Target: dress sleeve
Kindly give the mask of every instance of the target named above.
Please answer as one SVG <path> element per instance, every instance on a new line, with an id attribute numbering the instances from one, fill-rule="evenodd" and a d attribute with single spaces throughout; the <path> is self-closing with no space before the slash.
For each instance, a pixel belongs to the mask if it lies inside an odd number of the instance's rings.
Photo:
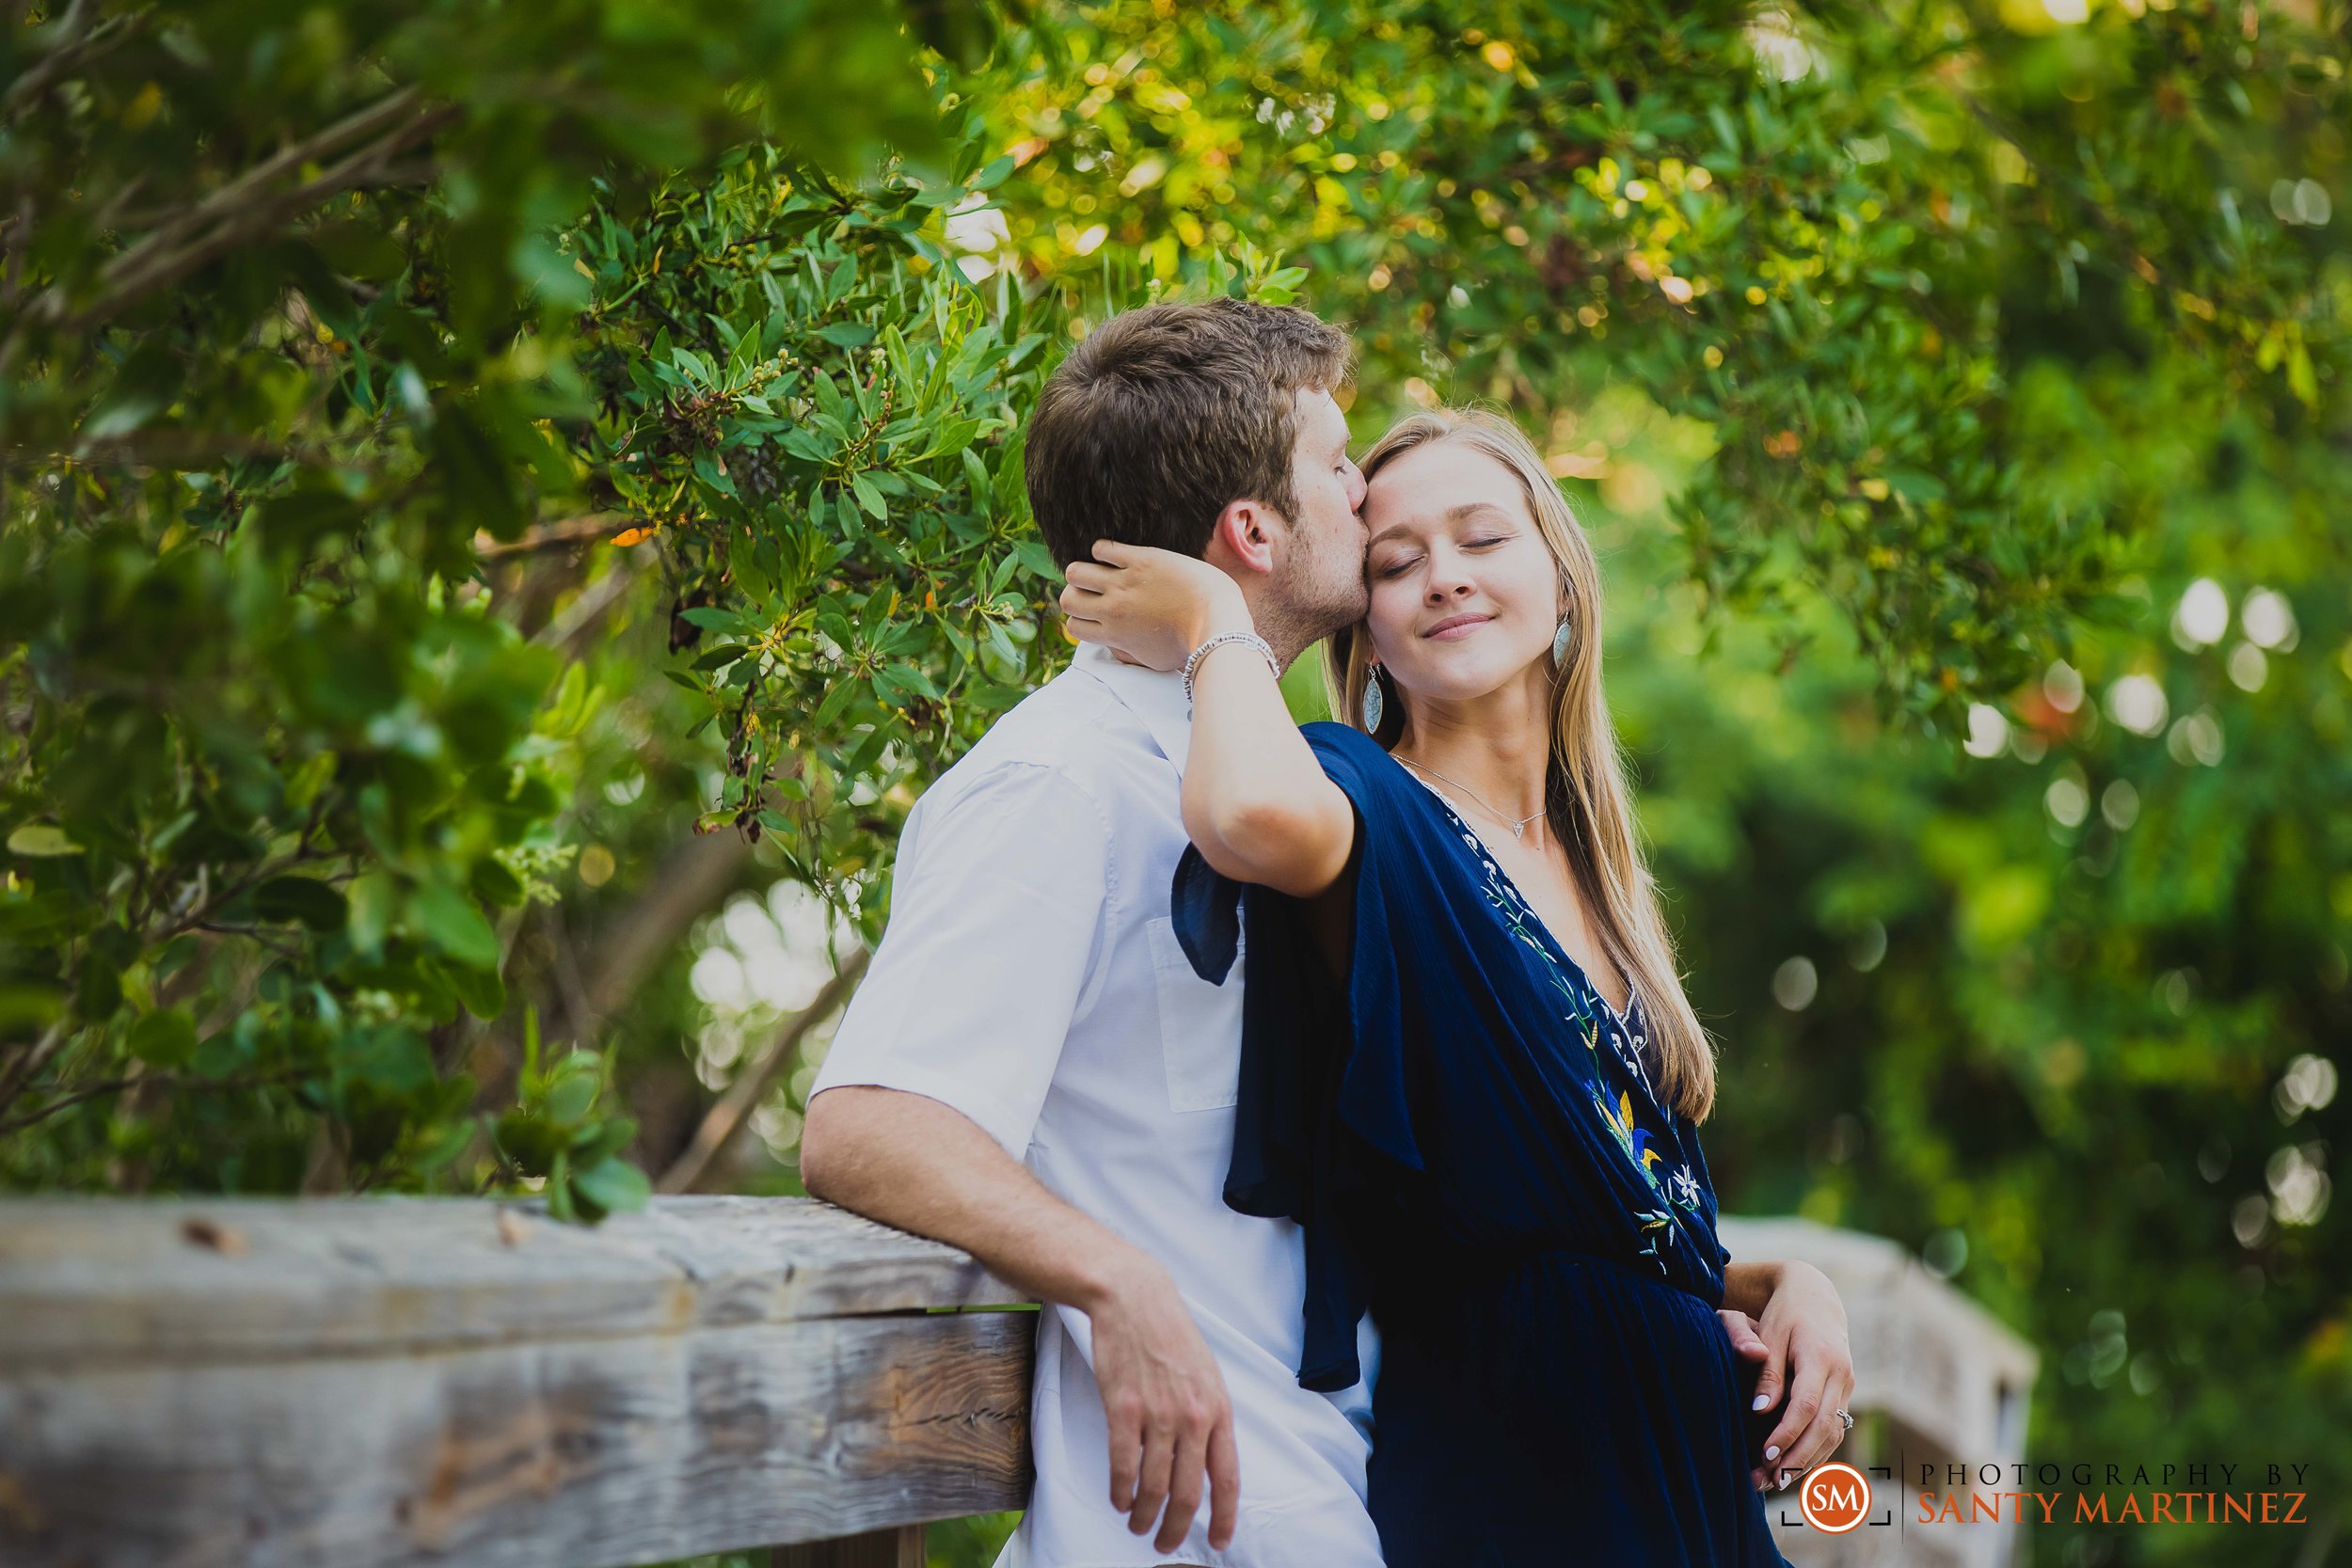
<path id="1" fill-rule="evenodd" d="M 891 916 L 870 968 L 839 1025 L 810 1093 L 849 1085 L 872 1085 L 922 1094 L 963 1113 L 1017 1159 L 1025 1154 L 1097 950 L 1102 915 L 1114 872 L 1109 830 L 1092 797 L 1060 771 L 1041 765 L 1008 762 L 975 780 L 947 799 L 926 795 L 911 816 L 895 875 Z"/>
<path id="2" fill-rule="evenodd" d="M 1327 773 L 1348 796 L 1357 820 L 1348 871 L 1353 882 L 1350 964 L 1344 987 L 1331 980 L 1303 902 L 1270 889 L 1236 882 L 1212 870 L 1195 847 L 1184 851 L 1171 891 L 1176 935 L 1198 974 L 1221 984 L 1246 926 L 1251 963 L 1243 1003 L 1243 1046 L 1234 1147 L 1223 1196 L 1241 1213 L 1293 1219 L 1303 1227 L 1306 1253 L 1305 1337 L 1297 1381 L 1310 1390 L 1341 1390 L 1359 1381 L 1356 1328 L 1369 1302 L 1369 1272 L 1344 1214 L 1388 1175 L 1421 1172 L 1424 1162 L 1411 1115 L 1413 1071 L 1390 911 L 1395 882 L 1411 860 L 1393 852 L 1391 765 L 1371 738 L 1343 725 L 1316 723 L 1304 731 Z"/>

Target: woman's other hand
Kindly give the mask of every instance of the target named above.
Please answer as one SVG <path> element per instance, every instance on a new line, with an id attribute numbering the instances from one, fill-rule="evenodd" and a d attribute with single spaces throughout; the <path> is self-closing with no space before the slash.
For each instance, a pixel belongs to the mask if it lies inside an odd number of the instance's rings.
<path id="1" fill-rule="evenodd" d="M 1768 1409 L 1787 1400 L 1772 1432 L 1766 1437 L 1765 1464 L 1756 1473 L 1756 1481 L 1770 1491 L 1832 1456 L 1848 1433 L 1835 1412 L 1851 1404 L 1855 1384 L 1846 1312 L 1835 1285 L 1815 1266 L 1792 1260 L 1779 1264 L 1779 1282 L 1756 1327 L 1771 1353 L 1759 1375 L 1758 1392 L 1766 1397 Z"/>
<path id="2" fill-rule="evenodd" d="M 1098 540 L 1093 547 L 1094 561 L 1071 563 L 1059 602 L 1070 634 L 1077 641 L 1103 643 L 1131 661 L 1160 671 L 1180 670 L 1195 648 L 1221 631 L 1253 629 L 1250 611 L 1234 578 L 1204 561 L 1159 548 Z"/>

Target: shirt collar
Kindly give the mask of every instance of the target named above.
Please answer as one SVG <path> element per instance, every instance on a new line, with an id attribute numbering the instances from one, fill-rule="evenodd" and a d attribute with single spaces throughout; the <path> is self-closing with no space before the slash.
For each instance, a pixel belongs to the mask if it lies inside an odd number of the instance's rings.
<path id="1" fill-rule="evenodd" d="M 1121 662 L 1102 644 L 1083 643 L 1073 657 L 1073 667 L 1084 670 L 1109 688 L 1113 694 L 1143 721 L 1160 751 L 1181 773 L 1187 759 L 1191 722 L 1190 709 L 1179 674 Z"/>

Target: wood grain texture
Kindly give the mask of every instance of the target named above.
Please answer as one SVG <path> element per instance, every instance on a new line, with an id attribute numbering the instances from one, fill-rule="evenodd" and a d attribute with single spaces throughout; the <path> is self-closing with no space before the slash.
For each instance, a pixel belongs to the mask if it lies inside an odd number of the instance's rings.
<path id="1" fill-rule="evenodd" d="M 380 1568 L 461 1563 L 488 1568 L 610 1568 L 700 1553 L 850 1535 L 908 1523 L 1023 1506 L 1027 1487 L 1026 1419 L 1033 1314 L 984 1312 L 833 1319 L 394 1355 L 316 1358 L 289 1363 L 13 1371 L 0 1381 L 0 1560 L 15 1568 Z"/>
<path id="2" fill-rule="evenodd" d="M 270 1360 L 354 1354 L 387 1355 L 554 1338 L 618 1337 L 927 1307 L 1017 1304 L 1024 1298 L 960 1251 L 879 1226 L 816 1200 L 682 1196 L 590 1229 L 548 1221 L 536 1204 L 409 1198 L 121 1201 L 62 1198 L 0 1202 L 0 1373 L 79 1361 L 117 1368 L 128 1361 Z"/>
<path id="3" fill-rule="evenodd" d="M 965 1255 L 807 1200 L 681 1196 L 591 1229 L 551 1223 L 532 1204 L 418 1199 L 0 1202 L 0 1562 L 10 1568 L 599 1568 L 847 1536 L 1024 1504 L 1028 1487 L 1026 1416 L 1035 1322 L 1032 1312 L 924 1310 L 1021 1301 Z"/>

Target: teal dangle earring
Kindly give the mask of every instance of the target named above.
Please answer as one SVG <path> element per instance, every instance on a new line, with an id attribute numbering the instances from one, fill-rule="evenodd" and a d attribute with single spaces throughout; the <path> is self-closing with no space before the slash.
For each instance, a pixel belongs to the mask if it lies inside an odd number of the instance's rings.
<path id="1" fill-rule="evenodd" d="M 1361 716 L 1363 727 L 1367 734 L 1376 735 L 1384 714 L 1384 704 L 1380 666 L 1376 662 L 1369 667 L 1367 682 L 1361 700 Z"/>
<path id="2" fill-rule="evenodd" d="M 1563 667 L 1572 638 L 1572 619 L 1564 613 L 1555 632 L 1551 647 L 1551 662 L 1555 673 Z"/>

